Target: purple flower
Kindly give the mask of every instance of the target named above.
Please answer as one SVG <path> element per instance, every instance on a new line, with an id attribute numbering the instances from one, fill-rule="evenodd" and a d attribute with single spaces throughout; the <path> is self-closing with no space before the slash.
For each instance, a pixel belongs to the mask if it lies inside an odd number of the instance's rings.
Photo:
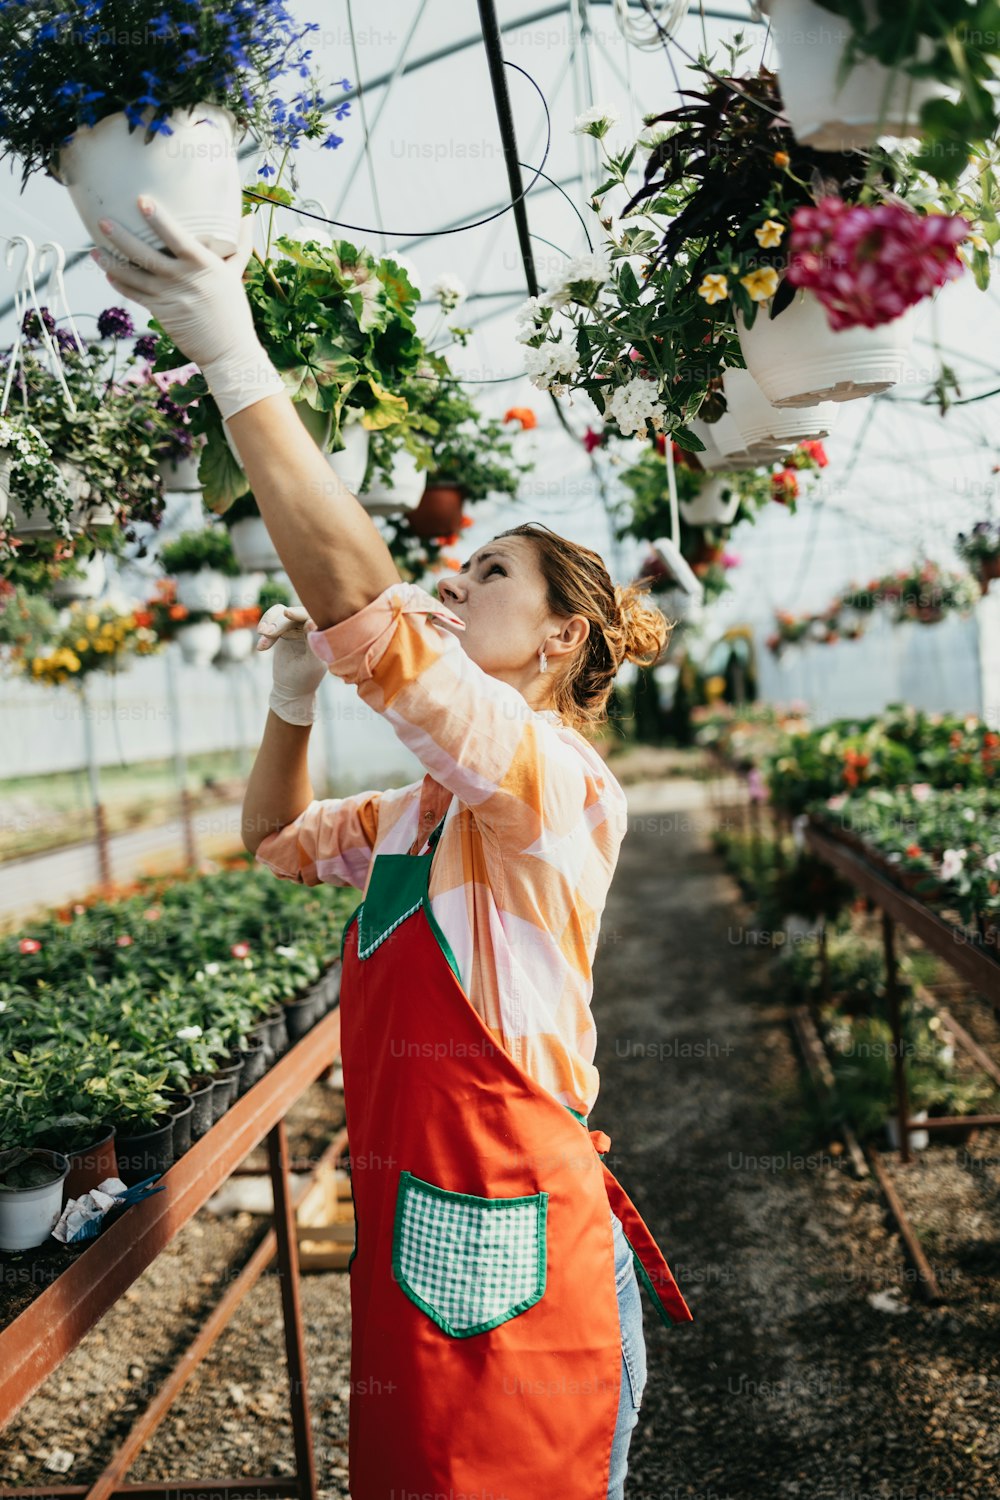
<path id="1" fill-rule="evenodd" d="M 158 336 L 152 333 L 141 335 L 136 339 L 133 352 L 137 358 L 151 360 L 155 357 L 158 343 Z"/>
<path id="2" fill-rule="evenodd" d="M 126 338 L 134 335 L 134 325 L 131 318 L 125 309 L 118 307 L 111 307 L 104 310 L 99 316 L 97 321 L 98 331 L 101 338 Z"/>
<path id="3" fill-rule="evenodd" d="M 34 310 L 30 310 L 24 314 L 22 322 L 22 331 L 26 338 L 35 340 L 41 338 L 41 328 L 38 317 Z M 40 310 L 42 323 L 46 331 L 52 333 L 55 329 L 55 321 L 47 307 L 43 306 Z"/>

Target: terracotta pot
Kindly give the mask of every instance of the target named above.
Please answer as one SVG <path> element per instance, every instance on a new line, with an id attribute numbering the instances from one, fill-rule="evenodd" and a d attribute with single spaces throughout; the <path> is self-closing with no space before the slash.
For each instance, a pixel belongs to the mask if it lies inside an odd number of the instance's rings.
<path id="1" fill-rule="evenodd" d="M 453 534 L 460 529 L 465 493 L 460 485 L 442 482 L 427 483 L 419 504 L 408 518 L 408 526 L 418 537 L 426 539 Z"/>
<path id="2" fill-rule="evenodd" d="M 1000 578 L 1000 555 L 991 558 L 981 559 L 979 566 L 979 578 L 981 594 L 985 596 L 988 592 L 990 583 L 993 579 Z"/>
<path id="3" fill-rule="evenodd" d="M 106 1127 L 97 1127 L 97 1139 L 85 1148 L 65 1153 L 70 1163 L 70 1168 L 65 1187 L 65 1200 L 79 1197 L 109 1177 L 119 1177 L 115 1140 L 116 1131 L 114 1126 Z"/>

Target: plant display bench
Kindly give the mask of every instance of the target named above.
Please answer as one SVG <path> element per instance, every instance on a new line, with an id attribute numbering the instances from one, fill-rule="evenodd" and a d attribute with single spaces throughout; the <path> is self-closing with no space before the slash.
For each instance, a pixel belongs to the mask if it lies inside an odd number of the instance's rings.
<path id="1" fill-rule="evenodd" d="M 296 1209 L 292 1196 L 285 1117 L 308 1088 L 328 1070 L 340 1052 L 340 1010 L 336 1005 L 278 1060 L 154 1185 L 165 1187 L 132 1207 L 84 1247 L 67 1246 L 68 1266 L 0 1333 L 0 1430 L 239 1166 L 266 1137 L 274 1202 L 274 1223 L 98 1478 L 87 1484 L 46 1486 L 46 1496 L 102 1500 L 111 1495 L 140 1495 L 146 1500 L 187 1500 L 203 1496 L 232 1498 L 289 1495 L 311 1500 L 317 1495 L 300 1301 Z M 276 1254 L 279 1273 L 295 1462 L 293 1475 L 223 1477 L 126 1484 L 127 1472 L 187 1382 Z M 346 1132 L 340 1131 L 316 1165 L 318 1171 L 332 1165 L 344 1146 Z M 9 1500 L 40 1493 L 27 1488 L 5 1490 Z"/>

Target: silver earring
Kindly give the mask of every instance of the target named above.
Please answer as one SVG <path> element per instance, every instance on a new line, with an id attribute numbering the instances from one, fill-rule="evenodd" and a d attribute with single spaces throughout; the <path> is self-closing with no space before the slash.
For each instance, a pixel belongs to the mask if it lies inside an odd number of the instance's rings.
<path id="1" fill-rule="evenodd" d="M 539 657 L 539 671 L 544 674 L 548 669 L 548 665 L 546 655 L 544 648 L 540 648 L 538 653 Z"/>

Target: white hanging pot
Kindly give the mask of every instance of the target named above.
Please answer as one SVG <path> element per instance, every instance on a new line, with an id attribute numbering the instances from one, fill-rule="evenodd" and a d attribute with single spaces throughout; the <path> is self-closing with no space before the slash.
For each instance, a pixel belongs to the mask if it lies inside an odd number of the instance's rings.
<path id="1" fill-rule="evenodd" d="M 233 609 L 246 609 L 256 606 L 260 589 L 265 580 L 266 574 L 262 571 L 247 571 L 229 579 L 229 607 Z"/>
<path id="2" fill-rule="evenodd" d="M 218 660 L 225 662 L 240 662 L 246 659 L 254 649 L 256 632 L 249 628 L 240 628 L 223 632 L 218 651 Z"/>
<path id="3" fill-rule="evenodd" d="M 734 469 L 750 465 L 750 457 L 742 434 L 730 411 L 726 410 L 713 424 L 696 418 L 688 424 L 691 430 L 705 445 L 705 451 L 696 455 L 705 470 L 721 468 Z"/>
<path id="4" fill-rule="evenodd" d="M 370 487 L 357 497 L 370 515 L 388 515 L 409 512 L 417 507 L 426 488 L 427 474 L 418 468 L 417 460 L 404 449 L 393 455 L 390 481 L 387 485 L 377 473 Z"/>
<path id="5" fill-rule="evenodd" d="M 165 491 L 169 493 L 198 493 L 202 490 L 198 478 L 198 470 L 200 458 L 200 450 L 196 449 L 188 455 L 167 461 L 161 465 L 161 474 Z"/>
<path id="6" fill-rule="evenodd" d="M 55 600 L 67 601 L 97 598 L 103 590 L 106 580 L 106 570 L 104 554 L 96 551 L 84 564 L 84 575 L 80 577 L 63 577 L 55 580 L 52 585 L 52 595 Z"/>
<path id="7" fill-rule="evenodd" d="M 9 450 L 4 450 L 0 455 L 0 522 L 4 521 L 8 514 L 9 509 L 10 495 L 9 485 L 13 456 Z"/>
<path id="8" fill-rule="evenodd" d="M 184 572 L 177 575 L 176 599 L 178 603 L 193 611 L 220 612 L 228 607 L 230 592 L 230 579 L 218 569 L 202 568 L 195 572 Z"/>
<path id="9" fill-rule="evenodd" d="M 191 665 L 204 666 L 210 664 L 218 651 L 223 633 L 221 624 L 213 619 L 180 626 L 177 632 L 176 638 L 185 662 Z"/>
<path id="10" fill-rule="evenodd" d="M 729 525 L 734 519 L 740 503 L 740 493 L 733 478 L 720 478 L 707 478 L 698 495 L 694 500 L 679 500 L 679 511 L 686 524 L 694 526 Z"/>
<path id="11" fill-rule="evenodd" d="M 901 1134 L 898 1115 L 892 1114 L 885 1120 L 886 1130 L 891 1149 L 899 1150 L 901 1146 Z M 908 1135 L 908 1142 L 910 1147 L 915 1150 L 919 1150 L 927 1148 L 929 1144 L 929 1132 L 925 1130 L 909 1130 Z M 915 1113 L 911 1111 L 908 1118 L 913 1121 L 927 1121 L 927 1110 L 922 1110 Z"/>
<path id="12" fill-rule="evenodd" d="M 345 445 L 343 450 L 326 454 L 327 461 L 331 469 L 342 481 L 353 496 L 359 496 L 367 467 L 370 437 L 368 430 L 357 423 L 342 427 L 342 435 Z"/>
<path id="13" fill-rule="evenodd" d="M 262 517 L 258 515 L 245 517 L 233 523 L 229 529 L 231 544 L 239 566 L 247 573 L 262 572 L 271 572 L 281 567 L 281 561 Z"/>
<path id="14" fill-rule="evenodd" d="M 120 259 L 120 254 L 98 229 L 98 219 L 107 216 L 130 230 L 145 244 L 161 249 L 163 243 L 137 207 L 137 196 L 144 192 L 176 218 L 181 226 L 222 258 L 232 254 L 237 247 L 242 209 L 241 175 L 237 154 L 237 127 L 233 113 L 209 102 L 172 112 L 168 118 L 171 134 L 157 133 L 146 143 L 146 132 L 140 125 L 131 131 L 123 111 L 107 116 L 92 127 L 81 126 L 58 153 L 54 175 L 69 189 L 70 197 L 94 243 Z M 148 106 L 143 120 L 152 118 L 153 108 Z"/>
<path id="15" fill-rule="evenodd" d="M 916 326 L 917 306 L 911 307 L 898 318 L 874 328 L 857 327 L 835 332 L 830 328 L 824 308 L 812 292 L 803 289 L 776 318 L 771 319 L 765 306 L 759 308 L 752 328 L 746 329 L 739 311 L 735 318 L 745 364 L 768 400 L 778 407 L 808 407 L 828 401 L 841 402 L 875 395 L 895 385 L 902 377 Z"/>
<path id="16" fill-rule="evenodd" d="M 23 1188 L 5 1187 L 0 1180 L 0 1250 L 9 1252 L 30 1249 L 44 1244 L 61 1214 L 64 1188 L 70 1169 L 69 1159 L 63 1154 L 40 1148 L 31 1148 L 31 1158 L 46 1168 L 51 1168 L 51 1180 L 36 1186 Z M 0 1153 L 0 1174 L 16 1155 L 15 1148 Z"/>
<path id="17" fill-rule="evenodd" d="M 770 33 L 779 53 L 779 79 L 784 112 L 798 141 L 820 151 L 842 152 L 872 147 L 880 136 L 912 136 L 918 134 L 917 122 L 921 106 L 927 100 L 955 94 L 933 78 L 916 79 L 902 69 L 890 70 L 873 58 L 861 59 L 842 79 L 840 71 L 851 30 L 849 23 L 810 0 L 758 0 L 758 9 L 771 17 Z M 877 18 L 874 0 L 862 0 L 869 21 Z M 928 39 L 917 54 L 927 59 L 933 49 Z"/>
<path id="18" fill-rule="evenodd" d="M 69 527 L 72 532 L 79 533 L 86 526 L 116 524 L 116 512 L 111 504 L 105 503 L 96 506 L 87 504 L 93 490 L 79 466 L 66 461 L 57 461 L 56 466 L 63 476 L 73 504 L 69 516 Z M 24 536 L 52 535 L 57 529 L 46 512 L 36 505 L 29 517 L 14 494 L 9 494 L 7 524 L 16 534 Z"/>
<path id="19" fill-rule="evenodd" d="M 837 415 L 836 403 L 829 401 L 812 406 L 784 408 L 772 404 L 749 370 L 728 368 L 723 375 L 723 387 L 731 417 L 741 432 L 752 461 L 758 463 L 775 456 L 785 447 L 789 450 L 801 441 L 824 438 L 829 434 Z"/>

